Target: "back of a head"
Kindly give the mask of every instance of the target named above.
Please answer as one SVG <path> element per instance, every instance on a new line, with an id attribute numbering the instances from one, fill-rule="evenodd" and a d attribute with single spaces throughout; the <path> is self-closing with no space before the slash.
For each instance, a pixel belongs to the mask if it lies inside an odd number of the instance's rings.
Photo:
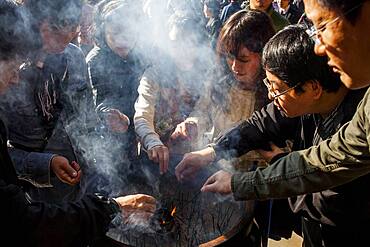
<path id="1" fill-rule="evenodd" d="M 275 31 L 271 20 L 269 16 L 262 11 L 254 10 L 241 10 L 230 17 L 223 27 L 220 33 L 219 38 L 217 50 L 219 54 L 230 54 L 237 57 L 239 51 L 242 46 L 246 47 L 249 51 L 257 53 L 262 53 L 263 48 L 267 41 L 274 35 Z"/>
<path id="2" fill-rule="evenodd" d="M 15 0 L 0 0 L 0 60 L 7 60 L 15 58 L 16 56 L 20 56 L 24 58 L 28 52 L 35 50 L 41 47 L 40 39 L 38 33 L 33 32 L 30 25 L 29 14 L 26 9 L 22 6 L 18 5 Z"/>
<path id="3" fill-rule="evenodd" d="M 308 35 L 303 27 L 293 25 L 287 27 L 276 34 L 266 45 L 263 52 L 262 64 L 265 69 L 287 83 L 290 88 L 298 84 L 313 80 L 318 81 L 327 92 L 337 91 L 341 84 L 339 77 L 339 75 L 335 74 L 327 64 L 327 58 L 322 56 L 317 56 L 314 51 L 314 41 Z"/>
<path id="4" fill-rule="evenodd" d="M 28 8 L 37 24 L 39 24 L 46 21 L 57 26 L 63 27 L 72 26 L 77 26 L 80 20 L 82 9 L 82 0 L 26 0 L 25 6 Z"/>

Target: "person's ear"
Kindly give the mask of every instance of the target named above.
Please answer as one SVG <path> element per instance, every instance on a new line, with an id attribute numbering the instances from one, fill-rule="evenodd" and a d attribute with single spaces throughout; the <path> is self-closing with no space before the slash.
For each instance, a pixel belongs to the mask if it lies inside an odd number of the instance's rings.
<path id="1" fill-rule="evenodd" d="M 316 80 L 312 80 L 307 83 L 308 87 L 308 91 L 309 89 L 311 92 L 312 98 L 315 100 L 317 100 L 321 98 L 323 91 L 323 89 L 320 83 Z"/>

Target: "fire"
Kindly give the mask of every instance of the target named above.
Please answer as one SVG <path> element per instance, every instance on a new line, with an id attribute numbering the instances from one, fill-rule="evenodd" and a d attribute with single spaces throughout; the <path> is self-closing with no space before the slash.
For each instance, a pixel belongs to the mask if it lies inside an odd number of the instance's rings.
<path id="1" fill-rule="evenodd" d="M 176 212 L 176 207 L 174 207 L 171 213 L 172 218 L 175 214 Z"/>

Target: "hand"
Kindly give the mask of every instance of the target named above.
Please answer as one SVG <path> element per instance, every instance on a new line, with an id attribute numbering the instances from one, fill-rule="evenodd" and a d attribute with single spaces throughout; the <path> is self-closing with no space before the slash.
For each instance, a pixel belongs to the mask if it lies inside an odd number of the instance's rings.
<path id="1" fill-rule="evenodd" d="M 114 109 L 110 109 L 107 114 L 106 118 L 108 127 L 109 127 L 111 131 L 118 133 L 123 133 L 127 131 L 130 124 L 130 121 L 128 117 L 124 114 L 119 111 L 120 110 Z"/>
<path id="2" fill-rule="evenodd" d="M 168 171 L 169 161 L 169 152 L 167 147 L 163 145 L 158 145 L 148 150 L 148 153 L 149 159 L 157 163 L 159 163 L 160 171 L 161 174 L 165 173 Z"/>
<path id="3" fill-rule="evenodd" d="M 256 150 L 265 160 L 265 161 L 269 163 L 272 159 L 274 157 L 279 154 L 284 153 L 284 151 L 274 144 L 275 143 L 270 142 L 271 151 L 261 150 L 263 149 Z"/>
<path id="4" fill-rule="evenodd" d="M 172 133 L 171 138 L 172 139 L 176 139 L 180 138 L 181 139 L 192 140 L 196 138 L 198 134 L 197 127 L 197 123 L 196 123 L 192 121 L 185 121 L 179 124 L 178 124 L 174 132 Z"/>
<path id="5" fill-rule="evenodd" d="M 225 195 L 232 193 L 231 184 L 231 179 L 232 175 L 228 172 L 224 171 L 218 171 L 210 177 L 207 180 L 201 189 L 202 192 L 208 192 L 219 193 Z"/>
<path id="6" fill-rule="evenodd" d="M 78 183 L 80 181 L 82 173 L 80 167 L 77 162 L 74 161 L 70 164 L 68 160 L 65 157 L 61 156 L 55 156 L 52 158 L 51 165 L 51 169 L 54 173 L 61 181 L 70 185 L 74 185 Z"/>
<path id="7" fill-rule="evenodd" d="M 214 152 L 213 148 L 209 147 L 202 150 L 189 153 L 185 154 L 181 162 L 176 166 L 175 170 L 175 174 L 178 180 L 180 181 L 185 179 L 189 179 L 195 175 L 197 171 L 211 163 L 214 159 Z"/>
<path id="8" fill-rule="evenodd" d="M 125 223 L 132 224 L 147 222 L 154 213 L 156 209 L 156 201 L 153 197 L 143 194 L 134 194 L 136 195 L 131 195 L 120 197 L 114 199 L 120 207 L 122 211 L 122 213 Z"/>

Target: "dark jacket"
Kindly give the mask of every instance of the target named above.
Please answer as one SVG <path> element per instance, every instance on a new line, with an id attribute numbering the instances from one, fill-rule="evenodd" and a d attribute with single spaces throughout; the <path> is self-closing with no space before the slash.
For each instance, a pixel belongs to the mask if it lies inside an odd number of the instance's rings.
<path id="1" fill-rule="evenodd" d="M 95 112 L 91 88 L 87 72 L 87 67 L 83 54 L 79 48 L 69 43 L 62 54 L 49 54 L 26 65 L 20 74 L 20 81 L 18 85 L 9 89 L 6 95 L 0 98 L 0 110 L 9 132 L 9 141 L 12 146 L 9 151 L 18 173 L 25 179 L 44 188 L 40 190 L 32 189 L 32 198 L 57 202 L 63 199 L 73 200 L 79 197 L 84 188 L 88 172 L 87 165 L 93 165 L 93 153 L 91 149 L 91 143 L 95 143 L 98 138 L 92 139 L 95 134 L 95 129 L 98 123 L 98 119 Z M 65 157 L 71 162 L 75 160 L 79 163 L 84 173 L 80 185 L 70 186 L 63 183 L 56 177 L 50 169 L 50 163 L 53 155 L 61 155 Z M 55 187 L 50 189 L 51 185 Z"/>
<path id="2" fill-rule="evenodd" d="M 297 6 L 293 4 L 290 4 L 287 11 L 284 13 L 279 13 L 284 17 L 292 24 L 297 24 L 299 20 L 303 14 L 304 12 L 299 10 Z"/>
<path id="3" fill-rule="evenodd" d="M 217 47 L 217 43 L 219 35 L 220 30 L 222 26 L 222 25 L 221 21 L 217 18 L 213 18 L 213 17 L 209 19 L 206 25 L 206 29 L 208 33 L 209 41 L 210 39 L 210 45 L 215 51 Z"/>
<path id="4" fill-rule="evenodd" d="M 223 25 L 226 21 L 227 21 L 229 17 L 240 10 L 241 10 L 240 4 L 237 2 L 231 2 L 231 3 L 223 8 L 221 14 L 220 19 Z"/>
<path id="5" fill-rule="evenodd" d="M 93 241 L 103 237 L 113 216 L 119 212 L 117 205 L 108 200 L 105 201 L 93 195 L 88 195 L 75 203 L 56 205 L 39 202 L 31 202 L 23 191 L 21 183 L 18 179 L 6 147 L 6 131 L 3 123 L 0 119 L 0 194 L 1 200 L 0 209 L 1 219 L 0 228 L 2 239 L 2 243 L 11 246 L 33 246 L 37 247 L 48 246 L 85 246 Z"/>
<path id="6" fill-rule="evenodd" d="M 117 109 L 122 113 L 129 117 L 131 123 L 128 130 L 125 134 L 116 135 L 120 140 L 123 150 L 129 153 L 128 157 L 133 157 L 135 154 L 137 145 L 133 119 L 135 112 L 134 105 L 138 95 L 137 89 L 141 78 L 145 70 L 148 66 L 143 57 L 131 52 L 126 60 L 116 54 L 104 43 L 102 43 L 101 48 L 96 47 L 88 54 L 87 59 L 91 81 L 95 92 L 97 109 L 98 114 L 104 119 L 104 111 L 111 109 Z"/>
<path id="7" fill-rule="evenodd" d="M 218 158 L 224 157 L 228 151 L 233 150 L 234 154 L 239 155 L 257 148 L 268 148 L 264 145 L 270 141 L 283 146 L 286 139 L 293 139 L 293 151 L 307 148 L 331 137 L 339 128 L 352 119 L 357 105 L 364 94 L 366 90 L 358 90 L 349 92 L 338 108 L 326 120 L 320 120 L 319 116 L 314 114 L 306 115 L 299 118 L 287 118 L 271 103 L 260 111 L 255 113 L 253 117 L 230 131 L 219 140 L 215 147 Z M 292 211 L 302 216 L 308 223 L 304 224 L 304 232 L 312 237 L 306 241 L 316 247 L 322 240 L 326 246 L 344 246 L 342 244 L 353 239 L 352 235 L 357 235 L 367 229 L 370 222 L 370 175 L 366 175 L 347 184 L 328 190 L 296 197 L 291 197 L 289 201 Z M 232 179 L 235 199 L 247 199 L 241 185 L 247 186 L 241 175 Z M 357 243 L 363 243 L 364 238 L 356 237 Z M 358 195 L 356 191 L 362 191 Z"/>

